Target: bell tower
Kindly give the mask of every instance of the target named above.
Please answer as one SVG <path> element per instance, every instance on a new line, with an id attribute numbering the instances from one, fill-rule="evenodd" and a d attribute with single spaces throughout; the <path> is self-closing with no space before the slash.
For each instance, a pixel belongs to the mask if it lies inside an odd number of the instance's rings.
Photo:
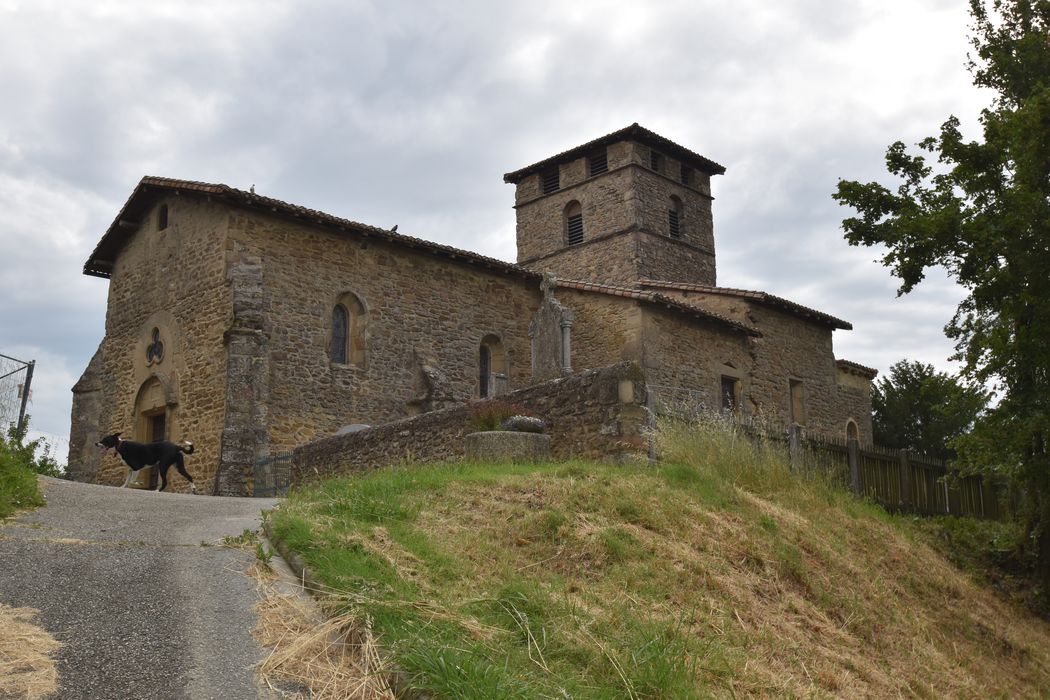
<path id="1" fill-rule="evenodd" d="M 503 176 L 505 182 L 516 184 L 517 261 L 520 265 L 552 273 L 561 278 L 632 287 L 642 278 L 715 286 L 716 276 L 710 185 L 711 176 L 724 173 L 726 168 L 636 124 Z"/>

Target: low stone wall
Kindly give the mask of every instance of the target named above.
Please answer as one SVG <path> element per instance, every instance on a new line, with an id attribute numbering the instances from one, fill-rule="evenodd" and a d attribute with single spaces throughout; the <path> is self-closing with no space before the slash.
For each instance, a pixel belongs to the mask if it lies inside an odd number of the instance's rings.
<path id="1" fill-rule="evenodd" d="M 630 362 L 578 373 L 503 395 L 495 399 L 522 405 L 548 422 L 552 459 L 582 458 L 618 461 L 646 457 L 648 450 L 647 430 L 649 415 L 646 409 L 646 385 L 641 370 Z M 402 462 L 437 462 L 463 459 L 465 452 L 465 435 L 476 430 L 470 425 L 471 407 L 480 401 L 373 427 L 362 431 L 310 442 L 295 449 L 292 458 L 292 484 L 297 485 L 322 477 L 365 470 Z"/>

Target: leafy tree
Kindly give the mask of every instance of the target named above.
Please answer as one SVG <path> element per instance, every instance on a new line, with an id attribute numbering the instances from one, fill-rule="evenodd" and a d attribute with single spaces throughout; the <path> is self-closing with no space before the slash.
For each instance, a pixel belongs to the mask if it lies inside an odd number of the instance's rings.
<path id="1" fill-rule="evenodd" d="M 897 448 L 909 448 L 944 459 L 952 459 L 957 455 L 949 443 L 970 431 L 989 398 L 984 391 L 964 385 L 947 373 L 937 372 L 932 365 L 902 360 L 891 366 L 889 374 L 873 385 L 872 397 L 874 442 L 880 445 Z"/>
<path id="2" fill-rule="evenodd" d="M 975 468 L 1009 473 L 1025 494 L 1025 515 L 1045 591 L 1050 593 L 1050 456 L 1046 447 L 1050 428 L 1050 39 L 1050 0 L 986 0 L 971 0 L 973 53 L 968 64 L 976 86 L 995 92 L 990 106 L 981 112 L 983 139 L 968 141 L 962 136 L 959 119 L 949 116 L 936 136 L 920 141 L 915 156 L 900 141 L 889 147 L 886 157 L 887 170 L 902 181 L 894 191 L 877 183 L 840 181 L 835 199 L 860 213 L 842 223 L 848 241 L 855 245 L 885 245 L 888 250 L 882 260 L 902 282 L 899 293 L 911 292 L 929 266 L 941 265 L 969 292 L 944 330 L 956 343 L 956 358 L 964 361 L 964 377 L 979 384 L 993 383 L 1001 399 L 957 445 L 961 460 Z"/>

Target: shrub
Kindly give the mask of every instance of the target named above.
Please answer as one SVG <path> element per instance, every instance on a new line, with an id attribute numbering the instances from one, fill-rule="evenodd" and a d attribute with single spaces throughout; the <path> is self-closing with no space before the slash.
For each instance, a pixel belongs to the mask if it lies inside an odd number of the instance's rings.
<path id="1" fill-rule="evenodd" d="M 523 416 L 534 417 L 535 413 L 520 405 L 501 399 L 496 398 L 482 401 L 473 404 L 470 409 L 471 416 L 470 425 L 475 431 L 490 431 L 501 430 L 502 423 L 509 418 L 518 415 Z"/>
<path id="2" fill-rule="evenodd" d="M 20 431 L 14 424 L 8 428 L 6 438 L 0 435 L 0 441 L 18 462 L 36 474 L 58 478 L 64 477 L 64 469 L 53 456 L 53 446 L 42 438 L 26 441 L 29 425 L 29 416 L 27 416 Z"/>
<path id="3" fill-rule="evenodd" d="M 0 436 L 0 518 L 4 518 L 21 509 L 43 505 L 43 500 L 39 492 L 34 471 L 32 459 L 26 457 L 26 448 Z"/>

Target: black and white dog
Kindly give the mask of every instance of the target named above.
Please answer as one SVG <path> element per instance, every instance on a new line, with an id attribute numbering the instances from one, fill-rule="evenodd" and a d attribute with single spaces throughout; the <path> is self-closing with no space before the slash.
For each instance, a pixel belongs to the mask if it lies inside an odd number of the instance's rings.
<path id="1" fill-rule="evenodd" d="M 120 439 L 121 432 L 118 432 L 107 436 L 95 443 L 104 453 L 110 449 L 115 450 L 130 468 L 129 474 L 121 488 L 126 487 L 130 481 L 133 473 L 147 466 L 157 465 L 161 481 L 158 491 L 163 491 L 167 484 L 167 473 L 170 466 L 174 465 L 180 474 L 188 480 L 192 493 L 197 493 L 193 480 L 184 465 L 183 453 L 191 455 L 194 451 L 193 443 L 187 442 L 185 447 L 166 441 L 157 441 L 150 443 L 143 443 Z"/>

